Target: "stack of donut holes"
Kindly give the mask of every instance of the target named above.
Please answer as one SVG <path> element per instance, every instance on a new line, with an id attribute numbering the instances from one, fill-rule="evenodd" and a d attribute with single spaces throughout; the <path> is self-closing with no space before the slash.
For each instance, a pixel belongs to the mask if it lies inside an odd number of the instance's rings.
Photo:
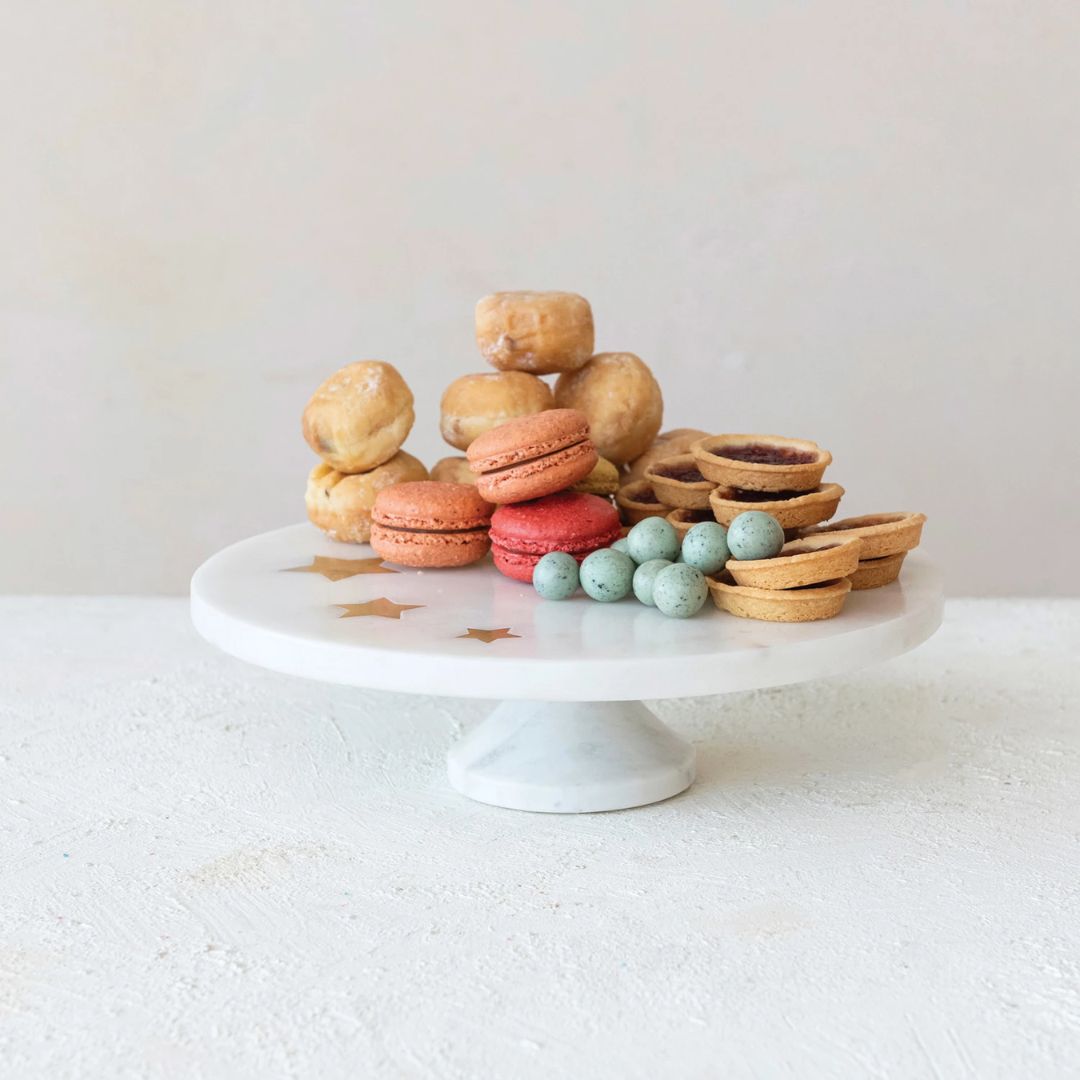
<path id="1" fill-rule="evenodd" d="M 440 431 L 444 440 L 459 453 L 439 460 L 429 471 L 402 447 L 414 424 L 413 395 L 399 372 L 391 364 L 374 360 L 357 361 L 339 370 L 317 389 L 304 410 L 302 428 L 306 442 L 321 459 L 308 476 L 305 503 L 310 520 L 335 540 L 357 543 L 369 542 L 374 501 L 381 490 L 399 483 L 423 480 L 472 484 L 477 480 L 464 454 L 477 437 L 507 421 L 553 409 L 575 409 L 587 417 L 591 439 L 600 458 L 594 470 L 573 488 L 610 497 L 640 471 L 638 464 L 664 446 L 677 453 L 659 434 L 663 410 L 662 392 L 647 364 L 630 352 L 594 352 L 594 322 L 589 302 L 573 292 L 494 292 L 476 304 L 476 339 L 481 354 L 494 370 L 462 375 L 447 386 L 440 403 Z"/>

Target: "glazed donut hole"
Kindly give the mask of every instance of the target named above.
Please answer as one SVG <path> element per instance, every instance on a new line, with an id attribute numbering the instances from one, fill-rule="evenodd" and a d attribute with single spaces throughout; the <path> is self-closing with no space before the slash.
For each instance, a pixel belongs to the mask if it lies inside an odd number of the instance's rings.
<path id="1" fill-rule="evenodd" d="M 554 403 L 551 388 L 537 376 L 518 371 L 498 371 L 465 375 L 453 381 L 443 393 L 440 405 L 440 431 L 444 440 L 456 449 L 465 450 L 480 434 L 509 420 L 552 409 Z"/>
<path id="2" fill-rule="evenodd" d="M 585 414 L 589 423 L 591 437 L 599 454 L 617 465 L 623 465 L 640 457 L 653 443 L 662 424 L 663 402 L 660 387 L 647 365 L 632 353 L 603 353 L 595 355 L 581 370 L 560 375 L 555 385 L 555 405 L 560 408 L 574 408 Z"/>
<path id="3" fill-rule="evenodd" d="M 368 471 L 387 461 L 397 453 L 412 428 L 414 420 L 413 394 L 395 367 L 382 361 L 368 360 L 351 363 L 337 371 L 319 386 L 305 408 L 302 419 L 303 435 L 308 444 L 328 465 L 343 473 L 359 473 Z"/>
<path id="4" fill-rule="evenodd" d="M 470 467 L 467 458 L 460 456 L 449 456 L 441 459 L 431 468 L 430 479 L 434 481 L 467 484 L 475 485 L 477 477 Z"/>
<path id="5" fill-rule="evenodd" d="M 404 451 L 400 451 L 387 462 L 371 470 L 356 474 L 342 473 L 324 462 L 315 465 L 309 473 L 305 495 L 305 506 L 310 521 L 325 532 L 331 539 L 353 543 L 365 543 L 370 539 L 371 514 L 377 494 L 385 488 L 403 482 L 424 480 L 428 478 L 427 470 L 419 460 Z"/>
<path id="6" fill-rule="evenodd" d="M 488 363 L 503 371 L 511 370 L 540 375 L 578 370 L 589 360 L 594 348 L 594 328 L 591 308 L 587 300 L 575 293 L 519 291 L 494 293 L 484 297 L 477 303 L 475 312 L 476 338 L 481 353 Z"/>

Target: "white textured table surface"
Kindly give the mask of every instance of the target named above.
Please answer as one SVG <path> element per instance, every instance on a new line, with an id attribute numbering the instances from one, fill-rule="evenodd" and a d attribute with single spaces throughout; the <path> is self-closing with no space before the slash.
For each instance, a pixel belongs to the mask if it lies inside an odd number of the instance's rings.
<path id="1" fill-rule="evenodd" d="M 464 800 L 446 786 L 446 745 L 489 704 L 333 688 L 264 672 L 217 654 L 188 627 L 187 600 L 0 600 L 0 1070 L 5 1076 L 515 1078 L 969 1077 L 1074 1076 L 1080 1043 L 1080 602 L 952 602 L 940 634 L 913 654 L 854 676 L 721 698 L 656 703 L 656 712 L 699 747 L 699 782 L 684 796 L 656 806 L 605 815 L 553 817 L 499 810 Z"/>

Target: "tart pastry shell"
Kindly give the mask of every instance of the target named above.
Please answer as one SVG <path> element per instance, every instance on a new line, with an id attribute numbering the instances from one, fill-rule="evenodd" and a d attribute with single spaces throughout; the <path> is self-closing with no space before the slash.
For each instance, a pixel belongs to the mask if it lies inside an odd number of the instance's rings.
<path id="1" fill-rule="evenodd" d="M 785 545 L 778 556 L 768 559 L 747 561 L 729 560 L 725 567 L 736 585 L 767 590 L 786 590 L 850 577 L 858 568 L 862 542 L 858 537 L 830 542 L 796 541 Z"/>
<path id="2" fill-rule="evenodd" d="M 717 485 L 708 479 L 694 480 L 684 480 L 668 474 L 677 470 L 690 471 L 700 474 L 697 461 L 691 453 L 667 458 L 653 464 L 645 473 L 645 479 L 652 484 L 654 492 L 669 508 L 706 509 L 709 505 L 709 496 Z"/>
<path id="3" fill-rule="evenodd" d="M 807 527 L 827 520 L 835 514 L 845 490 L 839 484 L 827 483 L 814 490 L 792 498 L 771 501 L 749 502 L 733 498 L 730 489 L 718 487 L 710 494 L 709 504 L 717 521 L 726 527 L 741 513 L 752 510 L 762 511 L 773 516 L 785 530 Z"/>
<path id="4" fill-rule="evenodd" d="M 907 552 L 901 552 L 896 554 L 868 560 L 860 560 L 857 569 L 849 575 L 853 589 L 858 591 L 877 588 L 890 584 L 898 579 Z"/>
<path id="5" fill-rule="evenodd" d="M 815 621 L 833 617 L 840 613 L 852 585 L 847 578 L 798 589 L 774 590 L 737 586 L 728 575 L 724 574 L 719 578 L 707 578 L 709 590 L 716 607 L 739 617 L 764 621 L 793 623 Z"/>
<path id="6" fill-rule="evenodd" d="M 844 519 L 803 531 L 803 537 L 814 537 L 833 534 L 842 534 L 846 536 L 858 536 L 863 542 L 861 557 L 864 561 L 897 554 L 911 550 L 918 546 L 926 516 L 921 513 L 895 512 L 868 515 Z"/>
<path id="7" fill-rule="evenodd" d="M 689 530 L 703 521 L 714 521 L 712 514 L 685 508 L 672 509 L 666 516 L 666 520 L 676 529 L 680 539 L 684 539 Z"/>
<path id="8" fill-rule="evenodd" d="M 649 517 L 666 517 L 672 508 L 661 502 L 640 501 L 640 496 L 646 493 L 654 493 L 651 484 L 647 481 L 641 480 L 625 485 L 618 490 L 615 500 L 624 523 L 631 526 Z"/>
<path id="9" fill-rule="evenodd" d="M 722 434 L 707 437 L 694 443 L 691 448 L 704 477 L 721 486 L 753 491 L 812 491 L 820 485 L 825 470 L 832 460 L 831 454 L 811 441 L 768 435 Z M 805 462 L 775 463 L 745 461 L 723 456 L 723 448 L 761 446 L 785 452 L 813 455 L 813 459 Z"/>

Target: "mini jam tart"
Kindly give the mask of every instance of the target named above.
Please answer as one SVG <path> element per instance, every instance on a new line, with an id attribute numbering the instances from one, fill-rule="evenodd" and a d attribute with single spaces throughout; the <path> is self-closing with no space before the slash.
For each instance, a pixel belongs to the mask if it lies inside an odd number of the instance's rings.
<path id="1" fill-rule="evenodd" d="M 868 515 L 844 519 L 807 530 L 802 535 L 806 537 L 840 533 L 860 537 L 863 542 L 861 560 L 870 560 L 911 550 L 918 546 L 926 517 L 923 513 L 895 512 Z"/>
<path id="2" fill-rule="evenodd" d="M 665 517 L 671 508 L 662 502 L 649 481 L 639 480 L 625 485 L 618 490 L 615 499 L 624 523 L 631 526 L 648 517 L 658 516 Z"/>
<path id="3" fill-rule="evenodd" d="M 814 442 L 769 435 L 721 434 L 699 440 L 691 446 L 691 450 L 704 477 L 723 487 L 754 491 L 770 492 L 811 491 L 819 486 L 826 467 L 831 463 L 832 455 Z"/>
<path id="4" fill-rule="evenodd" d="M 717 578 L 707 577 L 709 590 L 716 607 L 742 618 L 789 623 L 816 621 L 833 617 L 840 613 L 846 598 L 852 587 L 848 579 L 831 580 L 797 588 L 777 590 L 738 586 L 727 572 Z"/>
<path id="5" fill-rule="evenodd" d="M 650 466 L 645 474 L 645 479 L 652 483 L 655 493 L 669 506 L 674 508 L 707 509 L 709 495 L 715 487 L 715 483 L 706 479 L 699 470 L 697 462 L 691 453 L 664 459 Z"/>
<path id="6" fill-rule="evenodd" d="M 700 510 L 684 508 L 673 509 L 665 518 L 675 529 L 682 540 L 693 526 L 702 522 L 716 522 L 711 510 Z"/>
<path id="7" fill-rule="evenodd" d="M 882 587 L 896 581 L 907 553 L 901 552 L 896 554 L 873 559 L 860 560 L 857 569 L 849 575 L 853 590 L 864 590 Z"/>
<path id="8" fill-rule="evenodd" d="M 860 538 L 839 538 L 797 540 L 787 544 L 775 558 L 747 561 L 729 560 L 725 568 L 737 585 L 761 589 L 774 590 L 796 589 L 826 581 L 848 578 L 857 570 L 862 542 Z"/>
<path id="9" fill-rule="evenodd" d="M 760 510 L 773 516 L 785 530 L 807 527 L 829 519 L 836 513 L 844 490 L 839 484 L 827 483 L 809 492 L 781 491 L 767 494 L 760 492 L 718 487 L 710 494 L 709 505 L 717 521 L 727 527 L 736 516 L 748 510 Z"/>

